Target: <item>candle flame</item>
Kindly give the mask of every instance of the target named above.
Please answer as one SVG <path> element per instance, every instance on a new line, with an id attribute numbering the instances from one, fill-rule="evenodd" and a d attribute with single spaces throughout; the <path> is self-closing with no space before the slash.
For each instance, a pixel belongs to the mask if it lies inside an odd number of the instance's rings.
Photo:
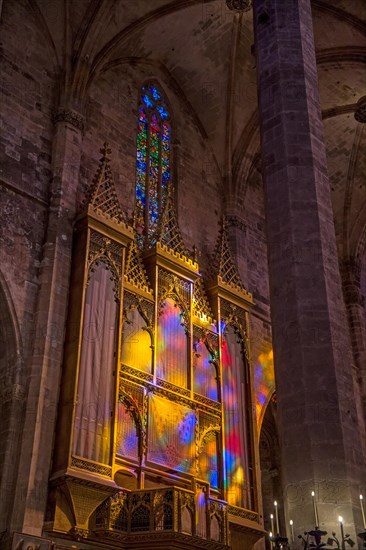
<path id="1" fill-rule="evenodd" d="M 272 532 L 269 532 L 269 536 L 271 539 L 273 535 Z"/>
<path id="2" fill-rule="evenodd" d="M 277 506 L 277 501 L 274 501 L 274 506 Z"/>
<path id="3" fill-rule="evenodd" d="M 273 519 L 274 518 L 273 514 L 270 514 L 270 518 Z"/>
<path id="4" fill-rule="evenodd" d="M 312 498 L 313 497 L 315 496 L 315 492 L 313 490 L 311 493 Z"/>
<path id="5" fill-rule="evenodd" d="M 344 517 L 340 516 L 338 518 L 339 523 L 343 523 L 343 518 Z"/>
<path id="6" fill-rule="evenodd" d="M 363 501 L 363 496 L 361 493 L 359 497 L 361 501 L 362 499 Z"/>
<path id="7" fill-rule="evenodd" d="M 290 524 L 292 527 L 293 523 L 293 520 L 290 520 Z"/>

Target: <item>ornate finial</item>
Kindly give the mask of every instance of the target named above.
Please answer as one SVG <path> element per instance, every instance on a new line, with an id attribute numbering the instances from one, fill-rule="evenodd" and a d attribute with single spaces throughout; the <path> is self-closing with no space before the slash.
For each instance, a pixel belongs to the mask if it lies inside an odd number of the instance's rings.
<path id="1" fill-rule="evenodd" d="M 180 229 L 178 225 L 176 212 L 174 203 L 171 192 L 169 189 L 166 199 L 166 201 L 160 220 L 158 229 L 154 242 L 158 241 L 174 251 L 175 252 L 187 256 L 189 255 L 184 244 Z"/>
<path id="2" fill-rule="evenodd" d="M 192 258 L 194 262 L 198 262 L 198 259 L 201 254 L 196 245 L 193 245 L 192 250 Z"/>
<path id="3" fill-rule="evenodd" d="M 133 239 L 129 246 L 126 261 L 125 274 L 125 278 L 127 282 L 139 289 L 151 294 L 152 292 L 148 279 L 147 274 L 140 256 L 140 251 L 137 245 L 136 239 Z"/>
<path id="4" fill-rule="evenodd" d="M 211 323 L 213 320 L 214 316 L 213 314 L 207 298 L 202 279 L 198 278 L 194 285 L 193 306 L 193 311 L 194 315 Z"/>
<path id="5" fill-rule="evenodd" d="M 116 192 L 112 172 L 110 165 L 110 160 L 111 150 L 108 143 L 106 141 L 100 150 L 101 156 L 98 169 L 95 176 L 87 198 L 87 204 L 91 205 L 94 209 L 111 218 L 118 222 L 126 222 L 125 217 L 122 212 Z"/>
<path id="6" fill-rule="evenodd" d="M 252 5 L 252 0 L 226 0 L 226 4 L 228 8 L 232 11 L 237 12 L 244 12 L 249 11 Z"/>
<path id="7" fill-rule="evenodd" d="M 108 142 L 104 142 L 104 143 L 101 149 L 100 148 L 100 152 L 102 156 L 101 161 L 111 162 L 110 161 L 110 156 L 112 152 Z"/>
<path id="8" fill-rule="evenodd" d="M 354 114 L 355 120 L 361 123 L 366 123 L 366 96 L 363 96 L 358 100 L 356 110 Z"/>
<path id="9" fill-rule="evenodd" d="M 246 290 L 240 276 L 237 266 L 232 256 L 229 244 L 227 231 L 228 227 L 227 219 L 224 216 L 221 221 L 221 226 L 211 265 L 211 276 L 217 276 L 221 278 L 223 282 L 237 287 L 242 290 Z"/>

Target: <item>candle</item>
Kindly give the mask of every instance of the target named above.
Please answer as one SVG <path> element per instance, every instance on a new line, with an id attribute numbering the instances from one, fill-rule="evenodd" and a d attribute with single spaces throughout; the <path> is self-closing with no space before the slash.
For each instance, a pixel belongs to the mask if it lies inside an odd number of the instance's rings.
<path id="1" fill-rule="evenodd" d="M 344 546 L 343 542 L 344 540 L 343 520 L 343 517 L 341 516 L 339 516 L 338 519 L 340 525 L 341 533 L 341 537 L 342 549 Z"/>
<path id="2" fill-rule="evenodd" d="M 277 501 L 274 501 L 275 510 L 276 518 L 276 533 L 279 534 L 279 528 L 278 511 L 278 505 Z"/>
<path id="3" fill-rule="evenodd" d="M 315 522 L 315 527 L 318 528 L 319 526 L 318 515 L 317 511 L 317 507 L 315 499 L 315 494 L 313 490 L 311 493 L 313 501 L 314 514 Z"/>
<path id="4" fill-rule="evenodd" d="M 362 516 L 363 520 L 363 524 L 365 531 L 366 529 L 366 522 L 364 509 L 363 502 L 363 496 L 364 495 L 360 494 L 360 501 Z"/>
<path id="5" fill-rule="evenodd" d="M 294 542 L 294 533 L 293 520 L 290 520 L 289 524 L 290 523 L 291 532 L 292 542 Z"/>
<path id="6" fill-rule="evenodd" d="M 274 532 L 274 518 L 273 514 L 270 514 L 271 524 L 271 531 L 273 535 Z"/>

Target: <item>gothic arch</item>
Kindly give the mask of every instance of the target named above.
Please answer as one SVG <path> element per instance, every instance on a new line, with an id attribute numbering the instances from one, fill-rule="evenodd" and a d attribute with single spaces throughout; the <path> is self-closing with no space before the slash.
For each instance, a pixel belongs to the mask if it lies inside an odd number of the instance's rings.
<path id="1" fill-rule="evenodd" d="M 0 406 L 1 429 L 0 436 L 1 441 L 0 452 L 0 489 L 3 496 L 0 503 L 0 531 L 6 530 L 9 511 L 10 510 L 15 484 L 15 475 L 14 460 L 18 454 L 22 424 L 21 419 L 25 398 L 25 389 L 22 369 L 20 333 L 14 306 L 9 289 L 4 278 L 0 271 Z"/>

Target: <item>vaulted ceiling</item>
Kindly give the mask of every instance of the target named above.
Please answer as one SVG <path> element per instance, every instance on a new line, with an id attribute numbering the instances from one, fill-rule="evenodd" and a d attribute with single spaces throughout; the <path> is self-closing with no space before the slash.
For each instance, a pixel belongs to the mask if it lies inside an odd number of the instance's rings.
<path id="1" fill-rule="evenodd" d="M 63 59 L 72 59 L 72 63 L 66 63 L 66 88 L 72 89 L 74 94 L 85 94 L 92 82 L 99 74 L 120 63 L 144 61 L 159 66 L 177 89 L 199 123 L 203 134 L 207 137 L 222 175 L 228 182 L 228 188 L 242 195 L 245 191 L 245 183 L 253 169 L 260 170 L 260 146 L 257 107 L 255 59 L 253 55 L 253 32 L 252 11 L 237 15 L 228 9 L 224 0 L 77 0 L 66 2 L 55 0 L 29 0 L 44 30 L 54 62 L 59 66 L 63 66 Z M 354 119 L 355 103 L 365 94 L 366 72 L 366 3 L 362 0 L 313 0 L 312 4 L 320 93 L 336 230 L 340 254 L 347 256 L 362 252 L 359 248 L 366 225 L 366 128 Z M 65 32 L 64 20 L 68 21 L 69 32 Z"/>

